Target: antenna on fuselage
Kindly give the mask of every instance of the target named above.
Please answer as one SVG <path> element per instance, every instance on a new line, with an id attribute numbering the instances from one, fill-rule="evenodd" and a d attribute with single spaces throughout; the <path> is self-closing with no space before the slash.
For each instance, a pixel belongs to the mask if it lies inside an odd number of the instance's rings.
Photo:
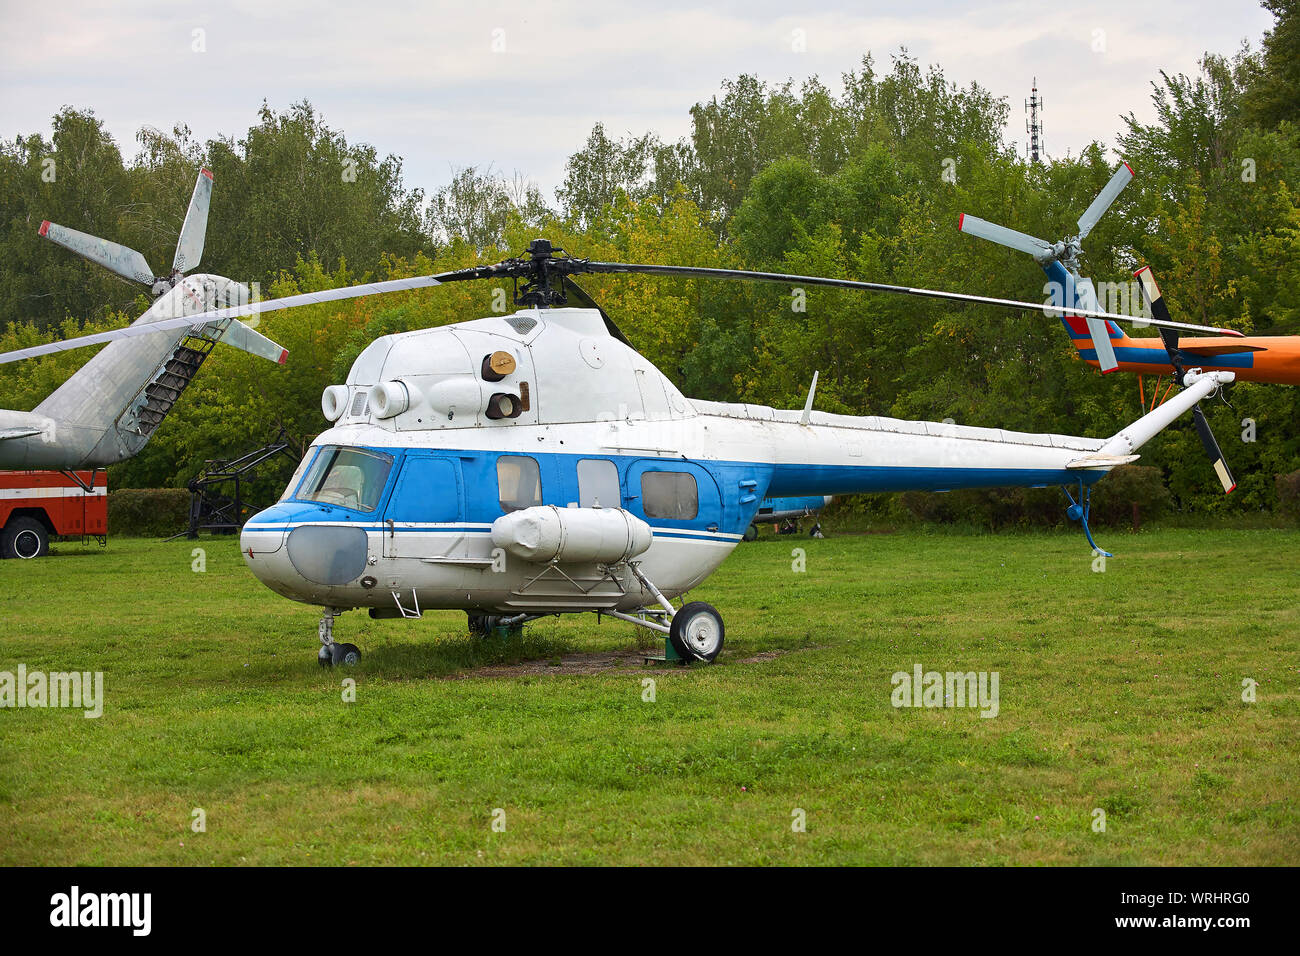
<path id="1" fill-rule="evenodd" d="M 800 425 L 806 425 L 810 424 L 810 416 L 812 408 L 817 384 L 819 376 L 819 370 L 815 370 L 810 388 L 800 420 Z"/>

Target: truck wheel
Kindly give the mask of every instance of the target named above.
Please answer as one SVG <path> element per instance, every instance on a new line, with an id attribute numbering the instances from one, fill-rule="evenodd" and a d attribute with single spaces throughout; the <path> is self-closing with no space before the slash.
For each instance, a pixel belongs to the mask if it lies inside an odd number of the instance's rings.
<path id="1" fill-rule="evenodd" d="M 11 520 L 0 534 L 0 556 L 29 559 L 48 555 L 49 545 L 47 531 L 41 523 L 30 517 L 21 517 Z"/>

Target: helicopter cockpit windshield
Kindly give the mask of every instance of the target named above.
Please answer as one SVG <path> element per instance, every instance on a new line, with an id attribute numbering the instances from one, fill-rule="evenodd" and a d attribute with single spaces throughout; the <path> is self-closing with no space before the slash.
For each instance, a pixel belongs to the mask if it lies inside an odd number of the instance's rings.
<path id="1" fill-rule="evenodd" d="M 366 512 L 374 511 L 380 501 L 393 461 L 392 456 L 361 449 L 326 445 L 320 452 L 295 496 L 298 500 L 318 502 Z"/>

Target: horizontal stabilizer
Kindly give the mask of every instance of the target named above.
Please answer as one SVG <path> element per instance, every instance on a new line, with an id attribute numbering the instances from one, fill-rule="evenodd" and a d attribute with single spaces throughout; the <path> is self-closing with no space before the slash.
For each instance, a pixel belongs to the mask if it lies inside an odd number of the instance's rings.
<path id="1" fill-rule="evenodd" d="M 1263 346 L 1236 344 L 1190 345 L 1184 343 L 1178 343 L 1177 351 L 1200 357 L 1216 357 L 1221 355 L 1248 352 L 1266 351 L 1268 349 Z"/>
<path id="2" fill-rule="evenodd" d="M 55 427 L 55 421 L 44 415 L 28 412 L 0 409 L 0 441 L 13 440 L 44 435 L 52 437 Z"/>
<path id="3" fill-rule="evenodd" d="M 9 428 L 0 428 L 0 441 L 21 438 L 36 436 L 42 433 L 43 429 L 29 426 L 20 426 Z"/>
<path id="4" fill-rule="evenodd" d="M 1104 468 L 1108 469 L 1131 463 L 1138 460 L 1140 456 L 1136 454 L 1124 455 L 1113 455 L 1093 454 L 1068 462 L 1065 467 L 1069 469 L 1081 469 Z"/>

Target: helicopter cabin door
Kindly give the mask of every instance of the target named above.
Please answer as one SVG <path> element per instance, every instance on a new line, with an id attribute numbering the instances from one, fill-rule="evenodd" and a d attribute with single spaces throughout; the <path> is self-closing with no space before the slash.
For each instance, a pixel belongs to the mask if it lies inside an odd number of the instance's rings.
<path id="1" fill-rule="evenodd" d="M 718 532 L 723 518 L 722 502 L 717 483 L 709 472 L 698 464 L 678 459 L 642 459 L 632 463 L 628 468 L 625 500 L 630 511 L 646 520 L 658 532 L 677 530 Z"/>
<path id="2" fill-rule="evenodd" d="M 384 556 L 391 558 L 437 558 L 452 554 L 463 541 L 464 492 L 459 459 L 417 451 L 407 453 L 388 503 L 383 522 Z"/>

